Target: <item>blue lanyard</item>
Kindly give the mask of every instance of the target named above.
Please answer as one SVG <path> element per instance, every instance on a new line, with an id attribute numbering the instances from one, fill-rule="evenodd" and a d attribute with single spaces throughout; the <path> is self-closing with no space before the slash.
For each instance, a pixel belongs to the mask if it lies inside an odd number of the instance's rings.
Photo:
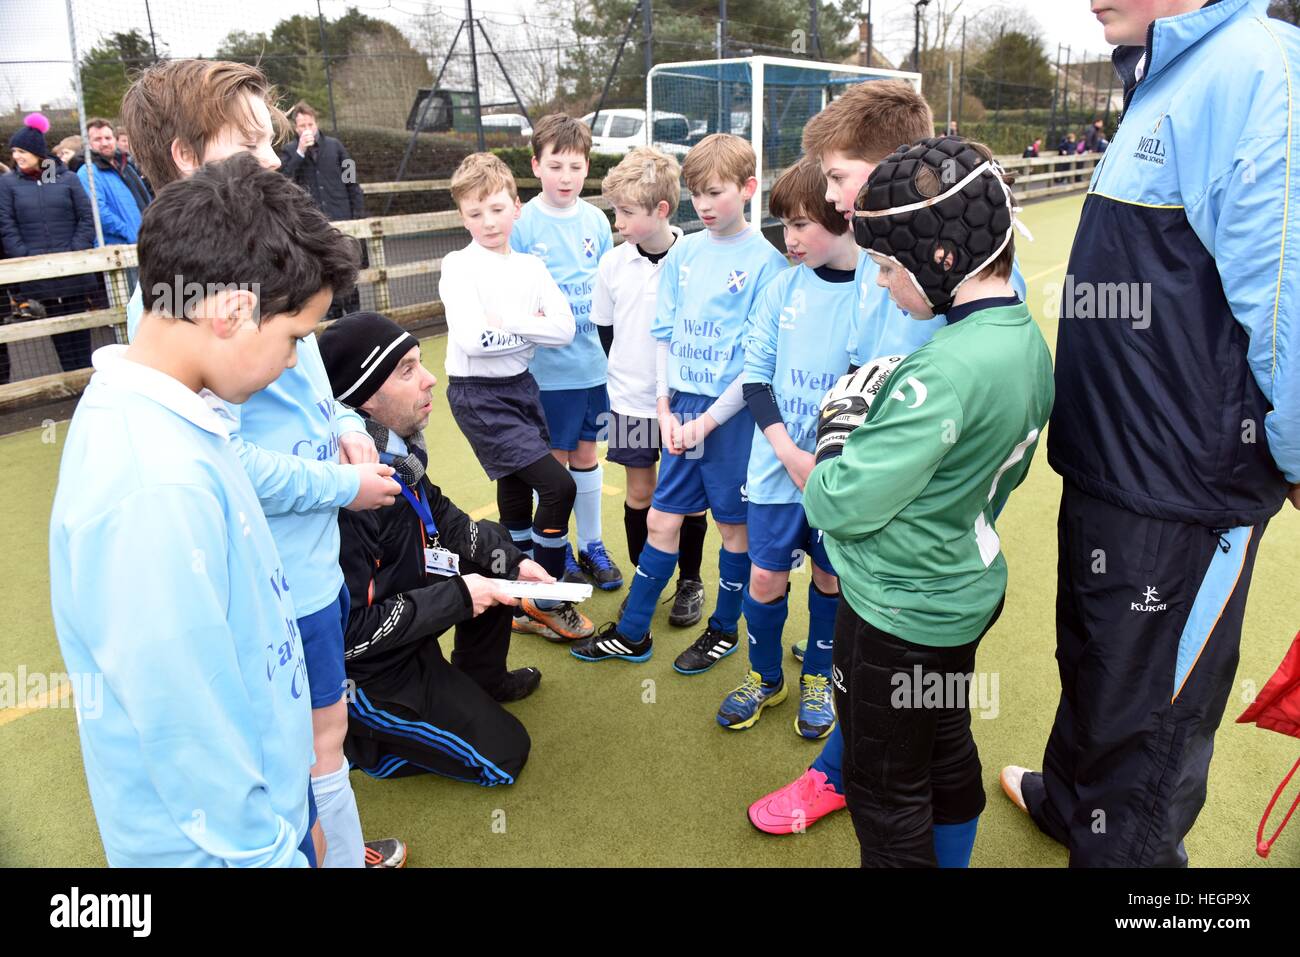
<path id="1" fill-rule="evenodd" d="M 423 523 L 430 540 L 436 544 L 438 532 L 435 522 L 427 505 L 415 496 L 405 483 L 400 481 L 402 493 L 416 511 Z"/>

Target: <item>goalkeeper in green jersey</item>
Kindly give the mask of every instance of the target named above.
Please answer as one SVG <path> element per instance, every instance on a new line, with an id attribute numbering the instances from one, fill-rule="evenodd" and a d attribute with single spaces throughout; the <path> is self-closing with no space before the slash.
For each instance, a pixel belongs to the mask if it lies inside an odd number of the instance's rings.
<path id="1" fill-rule="evenodd" d="M 832 676 L 837 714 L 843 730 L 845 798 L 857 832 L 863 866 L 951 866 L 968 862 L 985 797 L 970 713 L 976 646 L 1001 613 L 1008 573 L 994 521 L 1010 493 L 1024 478 L 1054 398 L 1051 358 L 1043 336 L 1010 284 L 1016 209 L 1002 171 L 982 145 L 942 136 L 899 149 L 878 166 L 858 198 L 853 219 L 856 240 L 880 266 L 878 281 L 901 309 L 920 322 L 941 314 L 947 322 L 927 343 L 906 357 L 881 357 L 846 376 L 823 398 L 815 467 L 805 487 L 804 506 L 811 526 L 824 530 L 829 554 L 840 577 L 842 598 L 836 623 Z"/>

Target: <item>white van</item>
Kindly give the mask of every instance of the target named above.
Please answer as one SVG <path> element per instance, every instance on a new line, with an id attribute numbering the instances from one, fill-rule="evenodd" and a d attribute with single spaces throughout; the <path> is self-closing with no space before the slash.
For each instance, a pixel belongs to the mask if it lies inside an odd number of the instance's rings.
<path id="1" fill-rule="evenodd" d="M 646 112 L 642 109 L 621 108 L 601 110 L 595 127 L 592 127 L 594 112 L 582 117 L 582 122 L 592 128 L 593 152 L 625 154 L 635 147 L 646 145 L 645 124 Z M 690 125 L 685 115 L 655 110 L 653 146 L 681 159 L 689 151 Z"/>
<path id="2" fill-rule="evenodd" d="M 527 117 L 521 114 L 509 113 L 502 113 L 498 114 L 483 114 L 482 123 L 485 131 L 502 132 L 509 132 L 524 138 L 531 137 L 533 130 Z"/>

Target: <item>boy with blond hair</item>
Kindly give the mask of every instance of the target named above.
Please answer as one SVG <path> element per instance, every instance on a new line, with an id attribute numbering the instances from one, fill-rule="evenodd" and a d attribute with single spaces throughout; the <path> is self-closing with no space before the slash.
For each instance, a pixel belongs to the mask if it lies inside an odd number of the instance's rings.
<path id="1" fill-rule="evenodd" d="M 723 541 L 719 559 L 719 593 L 715 610 L 693 650 L 715 662 L 736 647 L 741 598 L 749 573 L 743 490 L 753 424 L 742 395 L 743 342 L 750 310 L 761 289 L 788 263 L 744 218 L 744 207 L 757 189 L 756 158 L 750 144 L 728 133 L 707 136 L 689 153 L 682 169 L 696 211 L 706 228 L 675 243 L 665 260 L 651 332 L 656 341 L 656 391 L 661 440 L 669 453 L 662 465 L 647 521 L 648 534 L 623 614 L 600 633 L 574 645 L 571 652 L 583 661 L 622 659 L 641 663 L 652 656 L 651 620 L 656 602 L 676 567 L 683 516 L 711 510 Z M 679 657 L 676 666 L 687 674 L 690 661 Z"/>
<path id="2" fill-rule="evenodd" d="M 680 166 L 675 158 L 652 147 L 635 147 L 607 174 L 601 188 L 615 212 L 615 228 L 625 242 L 606 253 L 600 261 L 591 313 L 608 360 L 608 388 L 611 410 L 607 418 L 608 461 L 624 466 L 626 474 L 624 521 L 628 554 L 634 566 L 647 539 L 647 518 L 655 486 L 660 444 L 656 406 L 655 341 L 651 333 L 663 260 L 683 233 L 669 222 L 680 200 Z M 676 627 L 690 627 L 701 619 L 704 594 L 700 571 L 707 522 L 703 514 L 686 517 L 682 526 L 678 584 L 668 621 Z"/>
<path id="3" fill-rule="evenodd" d="M 563 546 L 566 557 L 565 581 L 585 582 L 588 576 L 603 591 L 622 587 L 623 575 L 606 551 L 602 537 L 601 510 L 603 470 L 597 457 L 596 442 L 602 417 L 610 411 L 606 385 L 606 359 L 590 312 L 599 259 L 613 247 L 608 220 L 603 212 L 580 197 L 589 168 L 591 133 L 585 123 L 559 112 L 540 118 L 531 137 L 532 171 L 541 182 L 541 193 L 525 204 L 510 239 L 511 248 L 540 258 L 568 301 L 576 325 L 572 342 L 561 348 L 541 348 L 534 353 L 529 368 L 538 384 L 553 456 L 569 470 L 576 489 L 574 508 L 578 543 L 577 559 L 568 543 L 568 526 L 547 542 L 546 547 Z M 528 523 L 508 527 L 517 544 L 528 539 Z"/>
<path id="4" fill-rule="evenodd" d="M 527 368 L 538 346 L 563 347 L 572 341 L 576 327 L 568 301 L 538 257 L 512 249 L 510 237 L 521 209 L 514 180 L 506 164 L 489 152 L 468 155 L 451 178 L 451 193 L 472 242 L 445 257 L 438 285 L 449 333 L 445 367 L 448 374 L 447 399 L 453 415 L 489 478 L 496 482 L 499 517 L 523 550 L 557 580 L 564 575 L 567 528 L 575 497 L 574 479 L 550 451 L 550 438 L 537 383 Z M 517 630 L 535 630 L 551 641 L 568 641 L 589 636 L 595 628 L 571 603 L 523 599 Z M 530 528 L 530 543 L 514 536 L 520 528 Z M 539 500 L 533 512 L 534 492 Z"/>

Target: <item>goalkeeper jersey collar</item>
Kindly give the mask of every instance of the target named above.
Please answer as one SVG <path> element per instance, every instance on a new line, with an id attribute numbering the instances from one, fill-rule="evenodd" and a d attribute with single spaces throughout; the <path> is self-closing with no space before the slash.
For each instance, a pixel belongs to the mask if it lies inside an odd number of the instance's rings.
<path id="1" fill-rule="evenodd" d="M 990 297 L 971 301 L 958 306 L 951 307 L 944 315 L 947 325 L 953 325 L 976 312 L 993 308 L 999 308 L 1017 305 L 1021 303 L 1019 296 L 1009 297 Z"/>

